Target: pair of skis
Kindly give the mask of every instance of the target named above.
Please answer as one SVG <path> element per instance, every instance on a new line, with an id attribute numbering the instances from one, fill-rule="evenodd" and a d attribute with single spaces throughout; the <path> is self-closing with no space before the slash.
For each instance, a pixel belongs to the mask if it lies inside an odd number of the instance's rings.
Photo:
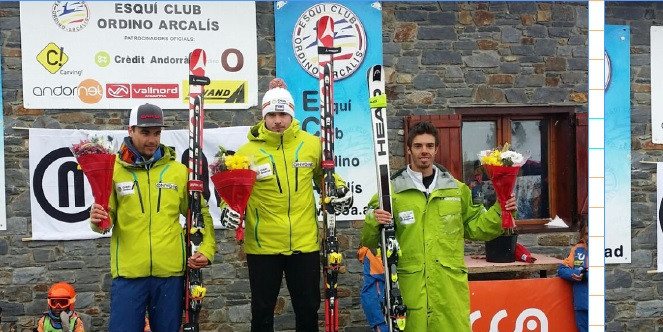
<path id="1" fill-rule="evenodd" d="M 321 182 L 321 192 L 324 228 L 323 257 L 325 296 L 325 323 L 327 332 L 338 332 L 338 317 L 337 286 L 338 272 L 342 259 L 336 234 L 336 216 L 334 207 L 327 201 L 329 197 L 335 197 L 337 193 L 334 176 L 335 169 L 334 150 L 334 136 L 335 132 L 334 121 L 333 82 L 333 55 L 339 53 L 342 49 L 334 47 L 334 22 L 330 16 L 322 16 L 317 23 L 317 36 L 319 71 L 320 107 L 320 136 L 322 147 L 322 157 L 321 166 L 323 173 L 323 178 Z"/>
<path id="2" fill-rule="evenodd" d="M 334 209 L 325 198 L 337 196 L 333 175 L 335 170 L 334 157 L 334 140 L 333 65 L 333 56 L 342 50 L 334 46 L 334 22 L 330 16 L 322 16 L 317 23 L 317 33 L 319 72 L 320 104 L 320 128 L 322 148 L 322 161 L 323 177 L 322 186 L 323 218 L 325 233 L 323 245 L 323 254 L 325 294 L 325 323 L 327 332 L 338 332 L 337 278 L 342 256 L 339 251 L 335 225 L 336 217 Z M 386 115 L 385 79 L 382 66 L 376 65 L 368 69 L 369 104 L 370 102 L 378 184 L 379 208 L 392 213 L 390 188 L 389 184 L 390 178 Z M 395 234 L 394 222 L 381 226 L 380 248 L 385 274 L 385 298 L 382 305 L 386 323 L 390 332 L 405 330 L 406 307 L 403 303 L 398 284 L 397 265 L 400 250 Z"/>
<path id="3" fill-rule="evenodd" d="M 190 117 L 189 130 L 189 157 L 188 161 L 189 177 L 187 187 L 189 204 L 186 223 L 186 253 L 187 259 L 197 252 L 203 240 L 204 222 L 201 210 L 203 189 L 203 160 L 202 156 L 204 112 L 204 103 L 203 98 L 204 86 L 210 83 L 209 78 L 205 76 L 206 64 L 206 53 L 201 49 L 196 49 L 189 55 L 189 113 Z M 185 275 L 185 318 L 183 332 L 199 332 L 198 319 L 202 303 L 206 290 L 202 284 L 202 272 L 198 269 L 191 269 L 187 265 Z"/>

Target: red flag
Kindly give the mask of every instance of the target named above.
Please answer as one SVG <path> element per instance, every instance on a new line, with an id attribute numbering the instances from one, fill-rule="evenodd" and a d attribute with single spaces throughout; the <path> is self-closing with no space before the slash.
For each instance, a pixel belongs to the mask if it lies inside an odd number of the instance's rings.
<path id="1" fill-rule="evenodd" d="M 113 154 L 86 154 L 75 158 L 86 176 L 90 184 L 95 202 L 101 205 L 108 213 L 109 207 L 109 201 L 112 189 L 112 180 L 115 160 L 116 156 Z M 97 226 L 104 231 L 110 229 L 110 215 Z"/>

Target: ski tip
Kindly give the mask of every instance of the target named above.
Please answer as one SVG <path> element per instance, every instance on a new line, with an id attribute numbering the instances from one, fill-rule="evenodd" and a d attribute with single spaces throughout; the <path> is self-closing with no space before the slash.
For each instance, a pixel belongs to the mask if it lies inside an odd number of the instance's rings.
<path id="1" fill-rule="evenodd" d="M 367 76 L 368 80 L 371 81 L 377 82 L 382 81 L 384 80 L 383 69 L 381 64 L 377 64 L 377 65 L 372 66 L 368 69 Z"/>

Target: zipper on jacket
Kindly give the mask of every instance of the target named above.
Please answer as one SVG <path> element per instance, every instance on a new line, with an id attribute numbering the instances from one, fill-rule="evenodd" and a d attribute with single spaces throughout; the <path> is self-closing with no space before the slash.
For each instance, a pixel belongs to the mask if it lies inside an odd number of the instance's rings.
<path id="1" fill-rule="evenodd" d="M 288 168 L 287 160 L 284 149 L 281 149 L 283 157 L 284 165 L 286 176 L 286 181 L 288 185 L 288 213 L 287 213 L 290 231 L 289 232 L 289 243 L 290 251 L 292 251 L 292 223 L 290 215 L 291 205 L 290 188 L 290 184 L 288 172 L 287 170 Z M 281 145 L 283 145 L 283 136 L 281 136 Z"/>
<path id="2" fill-rule="evenodd" d="M 277 184 L 279 191 L 279 193 L 283 193 L 280 181 L 273 156 L 265 151 L 265 150 L 261 148 L 260 151 L 268 156 L 270 160 L 273 170 L 274 174 L 276 178 Z"/>
<path id="3" fill-rule="evenodd" d="M 159 186 L 158 191 L 157 209 L 156 210 L 158 213 L 160 210 L 160 205 L 162 190 L 162 186 Z M 162 184 L 163 182 L 163 176 L 165 172 L 169 167 L 169 165 L 166 165 L 164 169 L 160 172 L 159 178 L 159 182 L 157 183 Z"/>
<path id="4" fill-rule="evenodd" d="M 152 239 L 152 209 L 150 209 L 149 221 L 148 226 L 149 245 L 150 259 L 150 276 L 152 276 L 153 272 L 153 262 Z M 148 194 L 149 206 L 151 206 L 151 196 L 150 173 L 150 169 L 149 165 L 146 165 L 147 175 L 148 190 Z"/>
<path id="5" fill-rule="evenodd" d="M 117 276 L 121 276 L 119 266 L 119 241 L 118 237 L 115 238 L 116 242 L 116 263 L 115 261 L 116 266 L 116 270 Z"/>
<path id="6" fill-rule="evenodd" d="M 138 182 L 137 175 L 132 171 L 130 171 L 134 179 L 134 181 L 132 189 L 136 189 L 138 194 L 139 202 L 141 207 L 141 211 L 144 215 L 145 212 L 140 189 L 140 186 Z"/>
<path id="7" fill-rule="evenodd" d="M 295 192 L 298 192 L 298 173 L 299 167 L 295 167 Z M 299 162 L 299 160 L 298 155 L 300 150 L 303 145 L 304 142 L 301 142 L 295 152 L 295 163 Z"/>
<path id="8" fill-rule="evenodd" d="M 260 220 L 260 219 L 257 207 L 255 210 L 256 216 L 256 224 L 254 232 L 254 236 L 256 240 L 256 242 L 259 248 L 261 248 L 261 246 L 260 242 L 258 238 L 258 228 Z"/>

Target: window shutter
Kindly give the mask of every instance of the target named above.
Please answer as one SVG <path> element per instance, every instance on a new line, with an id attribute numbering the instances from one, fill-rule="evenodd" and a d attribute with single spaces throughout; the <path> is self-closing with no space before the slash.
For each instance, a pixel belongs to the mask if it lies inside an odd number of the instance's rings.
<path id="1" fill-rule="evenodd" d="M 576 125 L 575 130 L 576 140 L 576 184 L 577 212 L 578 217 L 582 216 L 586 219 L 588 212 L 588 118 L 587 113 L 576 113 Z"/>
<path id="2" fill-rule="evenodd" d="M 435 161 L 445 167 L 457 179 L 462 179 L 462 169 L 461 114 L 453 114 L 451 115 L 412 115 L 406 117 L 404 130 L 405 138 L 405 149 L 406 163 L 410 163 L 410 158 L 407 152 L 407 139 L 410 127 L 418 122 L 425 121 L 430 121 L 437 129 L 440 141 L 438 151 L 435 157 Z"/>

